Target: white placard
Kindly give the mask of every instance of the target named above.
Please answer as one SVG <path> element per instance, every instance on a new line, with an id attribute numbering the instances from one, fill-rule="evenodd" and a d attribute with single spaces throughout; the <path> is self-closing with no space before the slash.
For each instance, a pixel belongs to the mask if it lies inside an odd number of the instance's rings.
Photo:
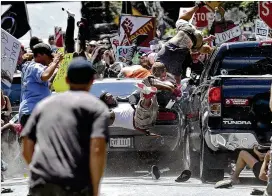
<path id="1" fill-rule="evenodd" d="M 215 33 L 216 38 L 215 42 L 217 43 L 215 44 L 221 44 L 226 42 L 241 35 L 242 34 L 241 30 L 239 26 L 237 26 L 233 28 L 224 32 L 220 33 Z"/>
<path id="2" fill-rule="evenodd" d="M 256 37 L 257 39 L 266 40 L 267 36 L 268 36 L 269 30 L 268 26 L 262 21 L 257 19 L 255 22 L 255 31 Z"/>
<path id="3" fill-rule="evenodd" d="M 5 30 L 1 29 L 1 84 L 9 88 L 11 85 L 13 79 L 13 75 L 15 71 L 17 64 L 18 59 L 21 48 L 21 43 L 14 37 L 7 32 Z"/>

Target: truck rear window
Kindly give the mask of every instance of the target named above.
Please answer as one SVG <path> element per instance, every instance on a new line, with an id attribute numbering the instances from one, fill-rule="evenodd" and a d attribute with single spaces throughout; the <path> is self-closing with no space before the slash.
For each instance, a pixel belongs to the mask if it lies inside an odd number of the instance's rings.
<path id="1" fill-rule="evenodd" d="M 232 49 L 225 52 L 222 62 L 219 65 L 216 75 L 259 75 L 272 74 L 272 47 L 264 47 L 262 48 L 258 48 Z"/>

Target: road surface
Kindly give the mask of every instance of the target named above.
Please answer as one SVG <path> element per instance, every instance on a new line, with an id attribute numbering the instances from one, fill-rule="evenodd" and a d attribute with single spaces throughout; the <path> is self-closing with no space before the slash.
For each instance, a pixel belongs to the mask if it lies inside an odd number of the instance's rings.
<path id="1" fill-rule="evenodd" d="M 257 183 L 250 172 L 247 172 L 242 174 L 243 178 L 241 180 L 242 184 L 234 186 L 228 189 L 215 189 L 213 184 L 203 184 L 200 180 L 193 178 L 187 182 L 183 183 L 175 183 L 175 177 L 163 176 L 158 180 L 152 180 L 151 177 L 144 177 L 138 176 L 130 177 L 104 177 L 101 187 L 101 196 L 245 196 L 250 194 L 254 187 L 263 190 L 265 189 L 265 186 Z M 14 178 L 5 180 L 2 184 L 1 182 L 2 188 L 10 188 L 15 191 L 11 193 L 2 194 L 8 196 L 23 196 L 27 195 L 28 191 L 27 178 Z"/>

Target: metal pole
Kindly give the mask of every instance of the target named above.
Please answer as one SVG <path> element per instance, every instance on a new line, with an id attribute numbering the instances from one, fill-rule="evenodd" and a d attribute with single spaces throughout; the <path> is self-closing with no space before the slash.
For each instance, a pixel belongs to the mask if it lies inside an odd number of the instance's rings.
<path id="1" fill-rule="evenodd" d="M 28 23 L 30 22 L 29 19 L 29 17 L 27 5 L 25 1 L 24 1 L 26 13 L 27 17 Z M 30 38 L 32 37 L 32 29 L 29 30 Z M 30 28 L 31 28 L 31 27 L 30 26 Z"/>

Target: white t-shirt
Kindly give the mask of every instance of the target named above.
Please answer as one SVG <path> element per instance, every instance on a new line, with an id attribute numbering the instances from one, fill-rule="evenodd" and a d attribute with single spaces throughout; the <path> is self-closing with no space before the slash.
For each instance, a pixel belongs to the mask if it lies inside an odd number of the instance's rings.
<path id="1" fill-rule="evenodd" d="M 134 110 L 129 104 L 125 104 L 119 103 L 119 106 L 111 110 L 113 110 L 115 114 L 115 119 L 112 125 L 110 126 L 115 127 L 120 127 L 128 129 L 130 129 L 134 130 L 133 122 L 133 118 Z"/>

